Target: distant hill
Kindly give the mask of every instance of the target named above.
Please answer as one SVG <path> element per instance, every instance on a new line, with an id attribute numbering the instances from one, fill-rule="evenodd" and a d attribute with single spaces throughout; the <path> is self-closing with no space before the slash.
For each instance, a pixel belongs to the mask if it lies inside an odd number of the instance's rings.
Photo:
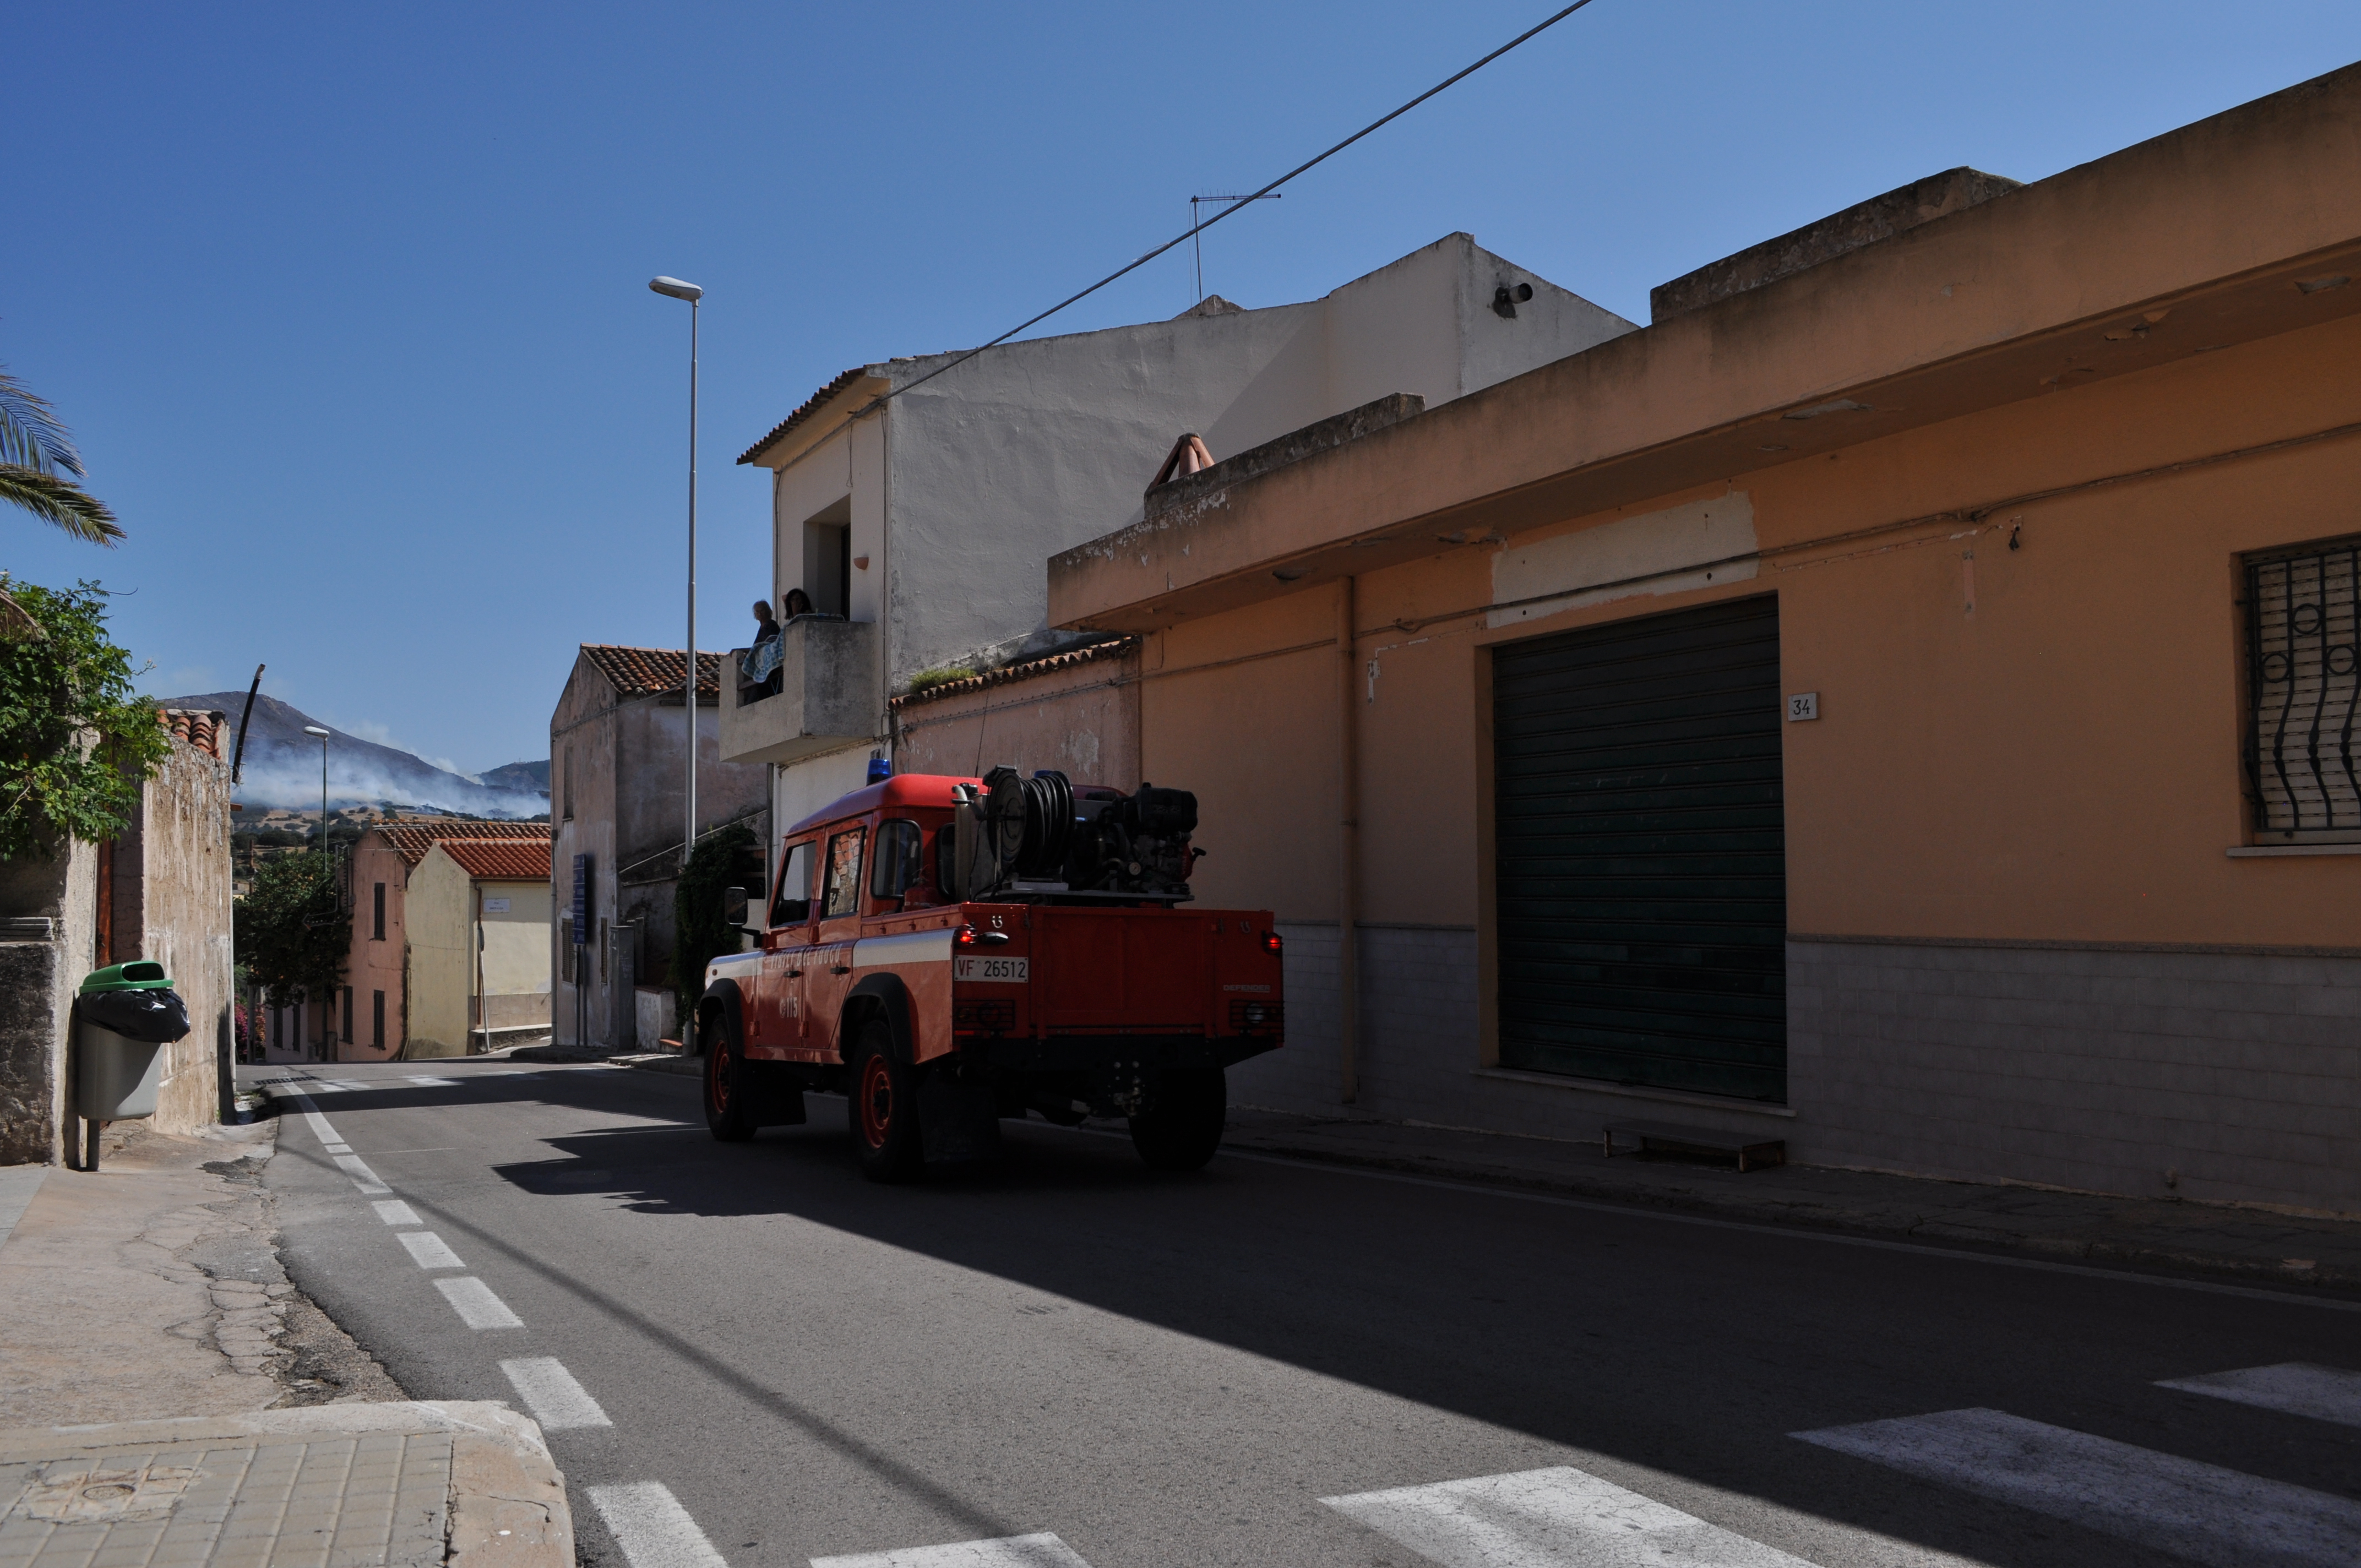
<path id="1" fill-rule="evenodd" d="M 360 739 L 322 724 L 331 731 L 327 743 L 328 795 L 332 806 L 394 805 L 495 817 L 527 818 L 548 812 L 547 762 L 511 763 L 478 782 L 435 766 L 409 752 Z M 319 721 L 275 697 L 258 695 L 247 736 L 241 781 L 234 795 L 242 805 L 317 808 L 321 792 L 321 740 L 302 731 Z M 225 692 L 158 699 L 160 707 L 221 710 L 228 716 L 222 740 L 225 758 L 232 754 L 246 693 Z"/>
<path id="2" fill-rule="evenodd" d="M 538 791 L 545 798 L 549 788 L 550 761 L 544 760 L 511 762 L 488 771 L 479 776 L 487 786 Z"/>

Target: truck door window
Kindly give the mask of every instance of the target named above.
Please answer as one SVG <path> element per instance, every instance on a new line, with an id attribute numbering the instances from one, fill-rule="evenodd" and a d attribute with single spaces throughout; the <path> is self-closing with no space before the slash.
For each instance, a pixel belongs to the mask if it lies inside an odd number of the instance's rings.
<path id="1" fill-rule="evenodd" d="M 811 840 L 792 846 L 786 852 L 785 865 L 772 907 L 770 924 L 774 927 L 801 923 L 810 919 L 810 896 L 816 846 Z"/>
<path id="2" fill-rule="evenodd" d="M 870 892 L 874 899 L 897 900 L 922 880 L 920 828 L 914 821 L 895 819 L 879 825 L 876 852 L 873 858 Z"/>
<path id="3" fill-rule="evenodd" d="M 863 831 L 858 828 L 836 835 L 829 841 L 825 890 L 821 918 L 829 919 L 859 914 L 860 876 Z"/>

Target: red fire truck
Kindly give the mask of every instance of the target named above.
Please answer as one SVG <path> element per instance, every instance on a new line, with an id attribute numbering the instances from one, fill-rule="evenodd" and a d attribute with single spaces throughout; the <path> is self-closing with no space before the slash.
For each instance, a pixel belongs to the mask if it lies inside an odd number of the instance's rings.
<path id="1" fill-rule="evenodd" d="M 741 926 L 758 946 L 710 963 L 697 1015 L 707 1120 L 717 1140 L 744 1141 L 763 1125 L 802 1124 L 806 1091 L 845 1093 L 854 1148 L 864 1174 L 884 1182 L 910 1178 L 927 1162 L 984 1158 L 997 1148 L 1000 1119 L 1034 1113 L 1069 1126 L 1092 1114 L 1126 1117 L 1137 1153 L 1158 1169 L 1195 1170 L 1215 1153 L 1226 1108 L 1225 1068 L 1282 1044 L 1281 945 L 1269 912 L 1190 908 L 1197 814 L 1192 794 L 1145 784 L 1133 793 L 1000 767 L 980 779 L 900 773 L 845 796 L 786 832 L 760 922 Z"/>

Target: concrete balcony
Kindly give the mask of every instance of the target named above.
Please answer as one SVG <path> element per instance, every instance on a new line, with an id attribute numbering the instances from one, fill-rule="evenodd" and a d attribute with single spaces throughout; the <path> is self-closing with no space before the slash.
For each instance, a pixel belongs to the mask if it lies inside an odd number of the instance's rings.
<path id="1" fill-rule="evenodd" d="M 741 699 L 738 677 L 748 650 L 734 649 L 728 655 L 720 685 L 719 745 L 721 762 L 738 763 L 788 762 L 873 740 L 878 728 L 881 705 L 877 624 L 813 617 L 787 623 L 777 694 Z"/>

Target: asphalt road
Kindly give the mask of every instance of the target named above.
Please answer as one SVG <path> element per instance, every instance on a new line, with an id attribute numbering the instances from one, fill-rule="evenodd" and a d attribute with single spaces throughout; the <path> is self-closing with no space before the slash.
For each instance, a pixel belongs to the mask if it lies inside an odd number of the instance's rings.
<path id="1" fill-rule="evenodd" d="M 504 1398 L 542 1416 L 569 1483 L 585 1561 L 615 1568 L 753 1568 L 845 1556 L 895 1568 L 1257 1564 L 1328 1568 L 1980 1563 L 2041 1568 L 2361 1563 L 2361 1312 L 2302 1299 L 1648 1214 L 1229 1155 L 1188 1179 L 1147 1173 L 1124 1140 L 1033 1123 L 1011 1128 L 999 1167 L 881 1189 L 853 1170 L 840 1101 L 811 1096 L 812 1124 L 722 1146 L 705 1134 L 692 1080 L 615 1069 L 454 1064 L 245 1069 L 244 1078 L 334 1080 L 288 1113 L 269 1170 L 293 1278 L 420 1398 Z M 910 1549 L 1055 1536 L 945 1553 Z M 2194 1389 L 2158 1383 L 2235 1373 Z"/>

